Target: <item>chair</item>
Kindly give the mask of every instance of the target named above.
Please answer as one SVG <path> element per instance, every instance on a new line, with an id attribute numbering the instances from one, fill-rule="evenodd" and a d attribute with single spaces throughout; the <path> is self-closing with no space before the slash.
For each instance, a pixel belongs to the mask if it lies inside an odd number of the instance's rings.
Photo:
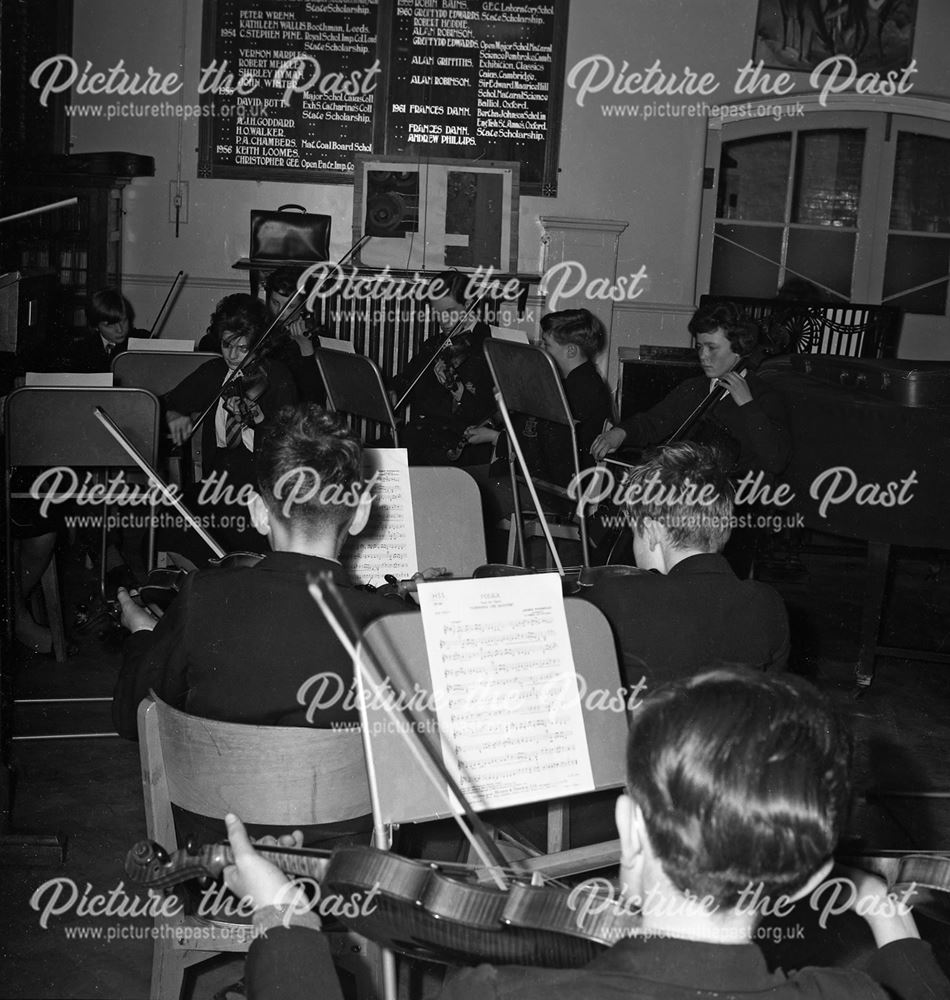
<path id="1" fill-rule="evenodd" d="M 174 388 L 189 375 L 208 361 L 218 359 L 220 355 L 213 352 L 141 351 L 129 350 L 114 356 L 111 367 L 115 386 L 146 389 L 161 397 Z M 200 481 L 202 468 L 201 435 L 196 433 L 189 443 L 194 482 Z"/>
<path id="2" fill-rule="evenodd" d="M 379 698 L 367 698 L 367 731 L 371 748 L 369 759 L 375 771 L 379 802 L 379 820 L 390 829 L 401 823 L 415 823 L 444 817 L 450 812 L 445 800 L 428 780 L 423 780 L 411 748 L 388 719 Z M 568 598 L 564 603 L 574 662 L 582 671 L 587 693 L 606 691 L 616 695 L 621 685 L 614 640 L 608 621 L 598 609 L 584 600 Z M 604 710 L 600 697 L 588 697 L 581 702 L 596 792 L 625 785 L 626 712 Z M 363 640 L 383 663 L 396 659 L 411 676 L 418 690 L 433 690 L 421 615 L 395 615 L 377 620 L 364 630 Z M 518 864 L 526 871 L 538 870 L 556 876 L 593 870 L 615 864 L 620 853 L 616 840 L 572 850 L 563 850 L 569 839 L 569 821 L 564 799 L 549 803 L 546 850 L 538 857 Z"/>
<path id="3" fill-rule="evenodd" d="M 138 719 L 147 837 L 171 851 L 177 846 L 172 804 L 201 815 L 220 818 L 230 810 L 249 823 L 296 826 L 340 822 L 367 815 L 371 808 L 361 733 L 357 730 L 324 730 L 298 727 L 254 726 L 202 719 L 174 709 L 151 694 L 139 706 Z M 247 952 L 252 940 L 252 926 L 181 914 L 156 917 L 150 1000 L 180 1000 L 185 969 L 223 952 Z M 379 997 L 377 947 L 350 933 L 329 933 L 328 937 L 336 960 L 354 972 L 362 998 Z"/>
<path id="4" fill-rule="evenodd" d="M 553 360 L 541 348 L 492 338 L 485 341 L 484 350 L 498 393 L 500 406 L 509 413 L 531 416 L 567 427 L 570 436 L 575 476 L 580 472 L 575 425 L 559 374 Z M 513 447 L 509 449 L 514 509 L 509 528 L 509 563 L 514 559 L 514 538 L 517 536 L 522 562 L 526 562 L 524 555 L 525 526 L 522 520 L 519 479 L 523 472 L 518 466 Z M 539 510 L 539 518 L 534 524 L 559 537 L 580 540 L 583 566 L 589 566 L 589 549 L 586 523 L 583 516 L 577 517 L 577 524 L 551 525 L 550 516 Z M 558 485 L 534 479 L 534 486 L 549 497 L 569 500 L 567 490 Z M 552 541 L 549 545 L 555 558 Z"/>
<path id="5" fill-rule="evenodd" d="M 154 464 L 158 445 L 159 403 L 154 393 L 141 389 L 41 387 L 24 387 L 16 390 L 7 397 L 5 409 L 6 445 L 5 486 L 7 505 L 14 495 L 12 491 L 13 470 L 20 467 L 47 468 L 63 467 L 76 470 L 93 469 L 98 470 L 127 468 L 132 464 L 127 454 L 94 416 L 97 405 L 108 413 L 147 460 Z M 58 607 L 48 607 L 57 662 L 65 661 L 65 643 L 62 628 L 62 615 Z M 106 533 L 104 516 L 101 543 L 100 589 L 104 592 Z M 43 581 L 44 593 L 54 597 L 59 587 L 53 578 Z M 12 567 L 8 567 L 7 591 L 8 605 L 12 597 Z M 6 551 L 11 552 L 11 527 L 8 519 L 6 529 Z M 150 531 L 150 560 L 152 549 L 152 535 Z"/>
<path id="6" fill-rule="evenodd" d="M 437 566 L 445 567 L 453 576 L 466 577 L 485 562 L 486 550 L 480 493 L 476 481 L 460 467 L 415 467 L 409 469 L 416 547 L 417 567 L 421 569 Z"/>
<path id="7" fill-rule="evenodd" d="M 326 388 L 328 403 L 333 410 L 386 426 L 391 434 L 393 446 L 398 447 L 398 434 L 395 417 L 377 365 L 371 360 L 363 356 L 341 351 L 318 348 L 314 351 L 316 363 Z M 366 438 L 365 429 L 361 437 Z"/>

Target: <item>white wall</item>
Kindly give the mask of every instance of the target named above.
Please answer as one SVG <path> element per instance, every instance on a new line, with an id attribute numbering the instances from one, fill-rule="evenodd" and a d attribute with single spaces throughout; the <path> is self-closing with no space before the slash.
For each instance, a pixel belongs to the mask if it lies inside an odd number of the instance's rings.
<path id="1" fill-rule="evenodd" d="M 520 268 L 536 271 L 542 258 L 540 215 L 624 220 L 630 223 L 620 240 L 617 273 L 626 276 L 645 266 L 648 276 L 635 303 L 615 311 L 612 349 L 641 342 L 688 343 L 684 324 L 677 330 L 668 318 L 694 302 L 705 128 L 703 118 L 608 119 L 601 111 L 603 103 L 656 101 L 655 97 L 592 95 L 579 108 L 575 91 L 565 90 L 558 197 L 521 199 Z M 230 266 L 248 251 L 248 210 L 293 202 L 334 216 L 331 256 L 340 256 L 351 244 L 352 186 L 197 179 L 197 122 L 190 118 L 182 127 L 182 177 L 189 182 L 189 220 L 178 239 L 168 218 L 169 182 L 177 173 L 179 119 L 72 119 L 73 151 L 124 150 L 156 157 L 156 177 L 137 179 L 125 191 L 124 267 L 127 293 L 147 326 L 175 272 L 182 267 L 190 277 L 163 334 L 192 337 L 203 329 L 215 301 L 229 291 L 246 289 L 245 278 Z M 609 57 L 619 70 L 625 60 L 631 71 L 651 66 L 658 59 L 666 73 L 714 73 L 720 85 L 711 103 L 736 101 L 732 86 L 739 68 L 751 57 L 758 0 L 572 0 L 566 67 L 597 53 Z M 74 57 L 104 70 L 122 58 L 130 71 L 182 72 L 185 85 L 176 102 L 195 103 L 200 54 L 201 0 L 153 0 L 148 4 L 102 0 L 75 0 Z M 944 0 L 920 0 L 914 54 L 919 68 L 913 92 L 950 98 L 950 64 L 944 51 L 950 34 L 950 4 Z M 912 355 L 950 356 L 950 339 L 944 322 L 911 334 Z M 117 98 L 73 95 L 73 103 L 109 103 Z M 799 89 L 807 89 L 807 75 L 797 74 Z M 681 104 L 694 98 L 669 97 Z"/>

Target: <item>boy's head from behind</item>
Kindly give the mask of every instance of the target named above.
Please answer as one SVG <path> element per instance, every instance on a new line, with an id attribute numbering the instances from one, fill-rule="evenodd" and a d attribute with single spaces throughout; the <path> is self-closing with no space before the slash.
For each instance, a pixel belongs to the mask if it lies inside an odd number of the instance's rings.
<path id="1" fill-rule="evenodd" d="M 735 668 L 712 671 L 665 686 L 635 709 L 627 749 L 628 794 L 640 810 L 651 853 L 676 891 L 711 898 L 720 910 L 734 907 L 749 883 L 773 899 L 797 894 L 832 855 L 849 804 L 850 733 L 821 693 L 799 678 Z"/>

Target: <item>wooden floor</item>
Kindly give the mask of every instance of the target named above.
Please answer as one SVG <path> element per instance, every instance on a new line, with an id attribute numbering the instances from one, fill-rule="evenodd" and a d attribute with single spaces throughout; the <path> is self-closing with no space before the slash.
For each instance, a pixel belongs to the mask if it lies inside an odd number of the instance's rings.
<path id="1" fill-rule="evenodd" d="M 20 832 L 58 832 L 68 836 L 67 860 L 61 868 L 11 868 L 0 872 L 0 996 L 15 998 L 99 997 L 132 1000 L 148 997 L 151 951 L 148 920 L 77 916 L 76 905 L 40 924 L 44 905 L 66 907 L 74 883 L 79 897 L 110 893 L 122 879 L 122 860 L 131 843 L 145 835 L 137 747 L 118 738 L 15 742 L 13 751 L 17 777 L 14 822 Z M 856 735 L 855 804 L 848 831 L 866 849 L 950 849 L 950 798 L 909 799 L 882 793 L 950 789 L 950 666 L 911 660 L 880 660 L 874 685 L 859 699 L 853 697 L 853 664 L 856 653 L 864 563 L 856 556 L 805 554 L 800 570 L 773 569 L 771 580 L 785 595 L 793 625 L 795 668 L 829 691 L 853 718 Z M 950 567 L 945 556 L 920 554 L 898 563 L 889 615 L 889 641 L 950 651 Z M 79 638 L 80 652 L 60 667 L 47 657 L 24 657 L 18 666 L 17 697 L 109 696 L 118 667 L 119 647 L 92 634 Z M 87 732 L 111 728 L 108 702 L 91 702 L 78 711 L 52 706 L 18 707 L 14 730 L 19 737 L 72 728 Z M 241 959 L 228 959 L 197 974 L 191 996 L 203 1000 L 240 976 Z M 92 589 L 89 574 L 76 566 L 65 566 L 69 606 L 83 601 Z M 950 927 L 924 920 L 921 927 L 950 969 Z M 830 948 L 836 936 L 828 933 L 816 946 Z"/>

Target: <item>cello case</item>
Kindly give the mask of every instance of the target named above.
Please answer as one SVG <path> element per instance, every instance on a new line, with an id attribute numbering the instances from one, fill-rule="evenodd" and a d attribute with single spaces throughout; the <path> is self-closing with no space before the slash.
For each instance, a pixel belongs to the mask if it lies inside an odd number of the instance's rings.
<path id="1" fill-rule="evenodd" d="M 857 390 L 910 407 L 950 407 L 950 361 L 921 361 L 905 359 L 882 359 L 856 358 L 818 354 L 801 354 L 768 361 L 770 369 L 786 361 L 790 368 L 823 382 L 829 382 Z"/>

